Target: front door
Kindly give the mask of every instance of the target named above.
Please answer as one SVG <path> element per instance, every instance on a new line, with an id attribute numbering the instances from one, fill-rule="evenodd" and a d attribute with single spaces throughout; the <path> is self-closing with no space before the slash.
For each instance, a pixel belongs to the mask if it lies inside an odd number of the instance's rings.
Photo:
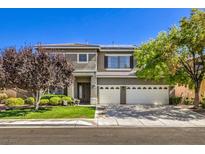
<path id="1" fill-rule="evenodd" d="M 90 83 L 78 83 L 78 99 L 80 99 L 81 103 L 86 103 L 86 104 L 90 102 Z"/>

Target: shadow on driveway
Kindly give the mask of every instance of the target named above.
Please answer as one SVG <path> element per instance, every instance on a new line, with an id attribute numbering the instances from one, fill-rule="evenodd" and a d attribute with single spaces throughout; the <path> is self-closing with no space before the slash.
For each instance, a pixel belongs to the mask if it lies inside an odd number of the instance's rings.
<path id="1" fill-rule="evenodd" d="M 172 106 L 165 106 L 147 105 L 108 105 L 110 106 L 102 107 L 98 107 L 102 109 L 104 108 L 104 116 L 108 117 L 117 118 L 122 118 L 120 119 L 127 118 L 134 118 L 143 119 L 145 118 L 151 120 L 156 120 L 161 119 L 172 120 L 185 121 L 196 120 L 205 119 L 205 117 L 204 116 L 197 113 L 193 112 L 189 110 L 182 110 L 176 107 Z"/>

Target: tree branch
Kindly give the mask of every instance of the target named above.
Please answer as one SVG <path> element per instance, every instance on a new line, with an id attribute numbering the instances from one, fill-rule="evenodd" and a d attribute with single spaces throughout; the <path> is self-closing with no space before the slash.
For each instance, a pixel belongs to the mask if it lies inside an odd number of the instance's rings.
<path id="1" fill-rule="evenodd" d="M 195 77 L 190 66 L 189 66 L 188 62 L 186 63 L 179 57 L 180 62 L 184 67 L 187 71 L 187 72 L 194 81 Z"/>

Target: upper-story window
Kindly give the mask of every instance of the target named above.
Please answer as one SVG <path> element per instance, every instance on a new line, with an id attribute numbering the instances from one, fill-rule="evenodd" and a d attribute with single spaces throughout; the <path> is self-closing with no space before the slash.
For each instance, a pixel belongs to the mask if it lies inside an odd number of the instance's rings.
<path id="1" fill-rule="evenodd" d="M 106 55 L 105 58 L 105 68 L 112 69 L 125 69 L 132 68 L 132 56 L 130 55 Z"/>
<path id="2" fill-rule="evenodd" d="M 78 63 L 87 63 L 88 61 L 88 54 L 78 54 Z"/>

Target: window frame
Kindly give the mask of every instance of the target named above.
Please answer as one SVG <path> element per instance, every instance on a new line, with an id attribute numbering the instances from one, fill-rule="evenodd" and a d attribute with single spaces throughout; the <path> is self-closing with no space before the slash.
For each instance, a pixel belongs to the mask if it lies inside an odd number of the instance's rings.
<path id="1" fill-rule="evenodd" d="M 78 53 L 77 56 L 77 63 L 88 63 L 88 57 L 89 59 L 88 54 L 89 53 Z M 86 55 L 86 61 L 80 61 L 80 55 Z"/>
<path id="2" fill-rule="evenodd" d="M 129 67 L 125 68 L 121 68 L 120 65 L 120 58 L 119 57 L 128 57 L 129 58 L 133 55 L 131 54 L 105 54 L 106 57 L 107 55 L 107 68 L 104 69 L 109 70 L 131 70 L 131 62 L 129 59 Z M 108 67 L 108 61 L 109 57 L 118 57 L 118 64 L 117 63 L 118 67 L 119 68 L 114 68 Z"/>

